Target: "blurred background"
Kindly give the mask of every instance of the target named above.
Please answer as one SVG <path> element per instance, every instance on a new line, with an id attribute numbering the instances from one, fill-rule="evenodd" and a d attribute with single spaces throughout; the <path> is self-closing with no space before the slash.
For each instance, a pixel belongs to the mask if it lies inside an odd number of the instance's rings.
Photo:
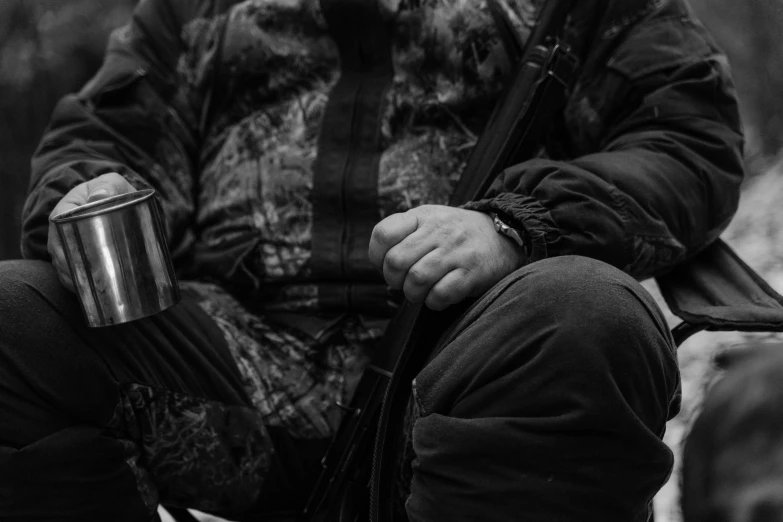
<path id="1" fill-rule="evenodd" d="M 100 65 L 109 32 L 127 21 L 136 0 L 0 0 L 0 260 L 20 257 L 19 242 L 20 216 L 29 178 L 29 163 L 55 105 L 64 94 L 76 91 L 91 77 Z"/>
<path id="2" fill-rule="evenodd" d="M 108 33 L 127 20 L 136 0 L 0 0 L 0 260 L 19 257 L 20 215 L 28 183 L 29 162 L 55 104 L 62 95 L 79 89 L 100 65 Z M 693 8 L 729 56 L 741 102 L 747 137 L 746 155 L 750 174 L 745 187 L 739 213 L 724 237 L 779 292 L 783 292 L 783 169 L 780 162 L 783 145 L 783 23 L 783 0 L 690 0 Z M 668 425 L 666 440 L 677 455 L 684 434 L 698 407 L 702 393 L 715 372 L 711 361 L 716 352 L 732 344 L 746 341 L 747 334 L 704 334 L 693 337 L 680 348 L 679 354 L 683 377 L 684 401 L 682 413 Z M 656 518 L 658 522 L 676 522 L 680 519 L 677 507 L 677 479 L 675 474 L 656 499 Z M 649 290 L 657 295 L 654 283 L 646 283 Z"/>

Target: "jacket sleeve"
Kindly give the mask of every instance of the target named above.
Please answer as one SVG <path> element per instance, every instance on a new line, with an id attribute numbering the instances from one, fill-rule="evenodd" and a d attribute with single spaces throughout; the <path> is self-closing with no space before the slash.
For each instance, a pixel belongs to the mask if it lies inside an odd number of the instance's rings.
<path id="1" fill-rule="evenodd" d="M 718 237 L 736 211 L 743 174 L 742 138 L 737 104 L 726 61 L 699 24 L 684 16 L 661 16 L 644 20 L 628 32 L 597 72 L 577 86 L 566 108 L 566 138 L 575 152 L 568 161 L 537 159 L 510 167 L 497 178 L 483 200 L 469 203 L 466 208 L 504 213 L 526 232 L 530 242 L 529 261 L 560 255 L 582 255 L 603 260 L 640 279 L 660 274 L 694 254 Z"/>
<path id="2" fill-rule="evenodd" d="M 214 61 L 216 37 L 221 18 L 215 14 L 214 0 L 145 0 L 137 6 L 131 22 L 111 35 L 104 63 L 95 77 L 78 94 L 66 96 L 56 107 L 49 125 L 33 158 L 29 193 L 23 210 L 22 251 L 25 258 L 50 259 L 46 249 L 49 215 L 60 199 L 74 186 L 105 173 L 117 171 L 138 189 L 151 187 L 157 191 L 165 218 L 169 243 L 175 259 L 187 250 L 192 241 L 191 221 L 194 208 L 195 164 L 197 160 L 202 113 L 208 91 L 210 74 Z"/>

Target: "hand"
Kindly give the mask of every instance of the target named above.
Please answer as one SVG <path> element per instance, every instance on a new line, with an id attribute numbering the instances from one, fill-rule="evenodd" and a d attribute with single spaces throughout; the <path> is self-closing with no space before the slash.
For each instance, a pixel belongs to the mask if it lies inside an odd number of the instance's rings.
<path id="1" fill-rule="evenodd" d="M 402 289 L 407 299 L 413 303 L 423 303 L 432 310 L 442 310 L 469 297 L 478 297 L 507 275 L 521 266 L 523 258 L 522 249 L 511 240 L 496 232 L 491 216 L 480 212 L 439 205 L 426 205 L 385 218 L 373 229 L 369 249 L 369 259 L 383 274 L 387 283 L 394 289 Z"/>
<path id="2" fill-rule="evenodd" d="M 48 251 L 52 258 L 52 262 L 57 271 L 60 280 L 67 289 L 74 291 L 74 286 L 60 239 L 54 224 L 51 220 L 56 215 L 87 203 L 95 201 L 111 196 L 135 191 L 136 189 L 118 173 L 107 173 L 89 181 L 77 185 L 60 200 L 50 215 L 47 246 Z"/>

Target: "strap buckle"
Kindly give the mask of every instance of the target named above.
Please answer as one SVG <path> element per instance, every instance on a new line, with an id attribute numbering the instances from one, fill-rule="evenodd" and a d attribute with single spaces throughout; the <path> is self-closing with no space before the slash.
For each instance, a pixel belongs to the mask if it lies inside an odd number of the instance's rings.
<path id="1" fill-rule="evenodd" d="M 555 38 L 553 42 L 550 42 L 550 51 L 545 66 L 547 75 L 558 82 L 564 87 L 568 87 L 578 66 L 579 60 L 577 56 L 573 51 L 570 45 L 560 38 Z"/>

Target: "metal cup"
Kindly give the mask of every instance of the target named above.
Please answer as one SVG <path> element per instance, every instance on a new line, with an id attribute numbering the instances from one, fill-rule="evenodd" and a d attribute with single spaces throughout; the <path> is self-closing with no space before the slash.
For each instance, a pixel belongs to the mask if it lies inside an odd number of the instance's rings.
<path id="1" fill-rule="evenodd" d="M 88 325 L 94 327 L 123 323 L 155 314 L 178 303 L 180 294 L 166 242 L 159 206 L 152 190 L 143 190 L 111 197 L 83 205 L 52 217 L 62 243 L 75 287 Z"/>

